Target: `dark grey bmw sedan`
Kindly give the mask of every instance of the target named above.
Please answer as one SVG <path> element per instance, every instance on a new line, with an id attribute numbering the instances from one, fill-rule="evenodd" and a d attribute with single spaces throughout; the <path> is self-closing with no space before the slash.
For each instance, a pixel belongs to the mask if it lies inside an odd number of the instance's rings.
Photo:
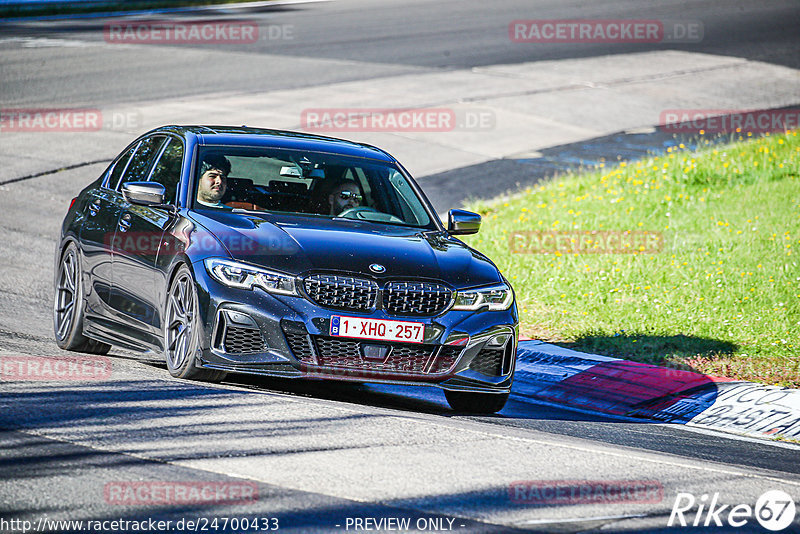
<path id="1" fill-rule="evenodd" d="M 481 216 L 461 210 L 450 210 L 446 229 L 415 181 L 396 159 L 374 146 L 300 133 L 242 127 L 166 126 L 144 134 L 124 149 L 103 173 L 74 198 L 63 223 L 56 255 L 54 321 L 55 338 L 62 349 L 103 354 L 113 346 L 162 354 L 173 377 L 219 382 L 229 372 L 275 376 L 437 386 L 443 389 L 450 406 L 459 411 L 493 413 L 504 407 L 512 384 L 518 335 L 518 316 L 512 287 L 489 259 L 454 236 L 478 232 Z"/>

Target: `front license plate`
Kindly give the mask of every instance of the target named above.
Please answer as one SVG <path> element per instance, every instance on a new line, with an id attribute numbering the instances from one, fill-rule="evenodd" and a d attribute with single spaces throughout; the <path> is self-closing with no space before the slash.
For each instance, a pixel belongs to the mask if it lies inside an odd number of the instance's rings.
<path id="1" fill-rule="evenodd" d="M 424 338 L 424 323 L 364 318 L 341 316 L 332 316 L 330 326 L 330 335 L 334 336 L 387 341 L 396 341 L 416 343 L 422 343 Z"/>

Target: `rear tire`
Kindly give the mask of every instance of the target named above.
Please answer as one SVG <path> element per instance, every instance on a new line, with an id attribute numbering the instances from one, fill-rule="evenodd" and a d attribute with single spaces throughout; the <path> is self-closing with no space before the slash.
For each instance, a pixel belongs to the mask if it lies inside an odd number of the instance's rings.
<path id="1" fill-rule="evenodd" d="M 228 374 L 224 371 L 200 368 L 197 364 L 197 357 L 200 351 L 200 318 L 198 302 L 193 273 L 183 264 L 178 270 L 169 288 L 165 310 L 164 345 L 164 354 L 169 372 L 173 377 L 200 381 L 219 382 Z"/>
<path id="2" fill-rule="evenodd" d="M 84 303 L 82 287 L 82 275 L 77 246 L 71 241 L 62 254 L 57 269 L 54 291 L 54 299 L 53 314 L 55 339 L 58 346 L 64 350 L 93 354 L 105 355 L 110 350 L 111 346 L 105 343 L 91 339 L 83 335 L 83 315 Z"/>
<path id="3" fill-rule="evenodd" d="M 501 410 L 505 405 L 509 397 L 508 393 L 497 394 L 489 393 L 471 393 L 445 390 L 445 395 L 448 403 L 454 411 L 461 412 L 481 414 L 492 414 Z"/>

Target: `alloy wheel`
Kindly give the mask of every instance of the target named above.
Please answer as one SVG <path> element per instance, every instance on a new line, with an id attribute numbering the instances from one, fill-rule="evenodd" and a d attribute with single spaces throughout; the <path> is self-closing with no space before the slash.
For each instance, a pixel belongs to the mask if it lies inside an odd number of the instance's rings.
<path id="1" fill-rule="evenodd" d="M 168 299 L 167 312 L 166 353 L 170 367 L 174 369 L 181 369 L 192 354 L 194 347 L 194 334 L 195 294 L 191 285 L 193 281 L 188 274 L 182 273 L 171 287 Z"/>
<path id="2" fill-rule="evenodd" d="M 77 257 L 73 249 L 68 249 L 65 253 L 60 263 L 54 305 L 54 316 L 56 327 L 56 334 L 59 340 L 64 340 L 70 333 L 75 317 L 75 306 L 77 298 L 78 274 Z"/>

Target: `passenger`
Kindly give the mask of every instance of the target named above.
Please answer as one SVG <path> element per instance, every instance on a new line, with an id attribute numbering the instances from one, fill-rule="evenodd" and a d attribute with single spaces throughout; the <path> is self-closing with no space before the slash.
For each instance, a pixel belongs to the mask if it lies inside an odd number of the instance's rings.
<path id="1" fill-rule="evenodd" d="M 211 154 L 203 158 L 200 168 L 200 175 L 197 198 L 198 203 L 204 206 L 220 208 L 230 208 L 221 203 L 221 199 L 225 194 L 227 187 L 227 177 L 231 169 L 231 162 L 225 157 L 218 154 Z"/>

